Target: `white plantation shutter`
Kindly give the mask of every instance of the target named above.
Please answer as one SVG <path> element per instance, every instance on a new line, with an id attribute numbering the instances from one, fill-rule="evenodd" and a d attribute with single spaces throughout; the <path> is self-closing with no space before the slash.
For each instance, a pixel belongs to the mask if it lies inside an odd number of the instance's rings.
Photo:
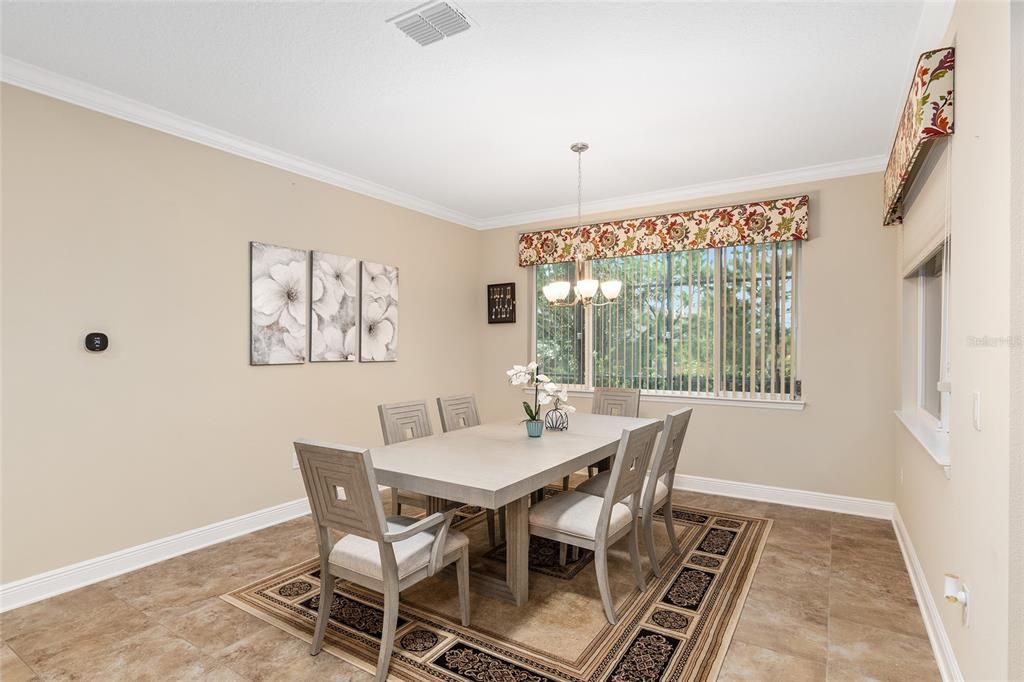
<path id="1" fill-rule="evenodd" d="M 796 370 L 796 302 L 799 242 L 792 241 L 632 256 L 589 261 L 586 266 L 594 279 L 622 279 L 622 293 L 613 305 L 583 309 L 551 307 L 539 292 L 543 285 L 556 279 L 573 278 L 573 264 L 538 265 L 535 269 L 537 298 L 536 357 L 543 371 L 557 382 L 584 386 L 638 388 L 647 393 L 762 400 L 794 400 L 799 398 Z"/>

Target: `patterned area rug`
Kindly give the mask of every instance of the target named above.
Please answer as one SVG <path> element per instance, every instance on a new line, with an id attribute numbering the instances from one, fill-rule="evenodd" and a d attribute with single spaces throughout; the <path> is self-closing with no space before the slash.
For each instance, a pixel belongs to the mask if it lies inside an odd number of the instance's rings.
<path id="1" fill-rule="evenodd" d="M 659 517 L 655 542 L 665 575 L 660 580 L 648 571 L 646 591 L 640 592 L 635 586 L 624 541 L 609 552 L 609 569 L 618 622 L 614 627 L 605 622 L 589 551 L 564 569 L 551 562 L 551 547 L 531 546 L 530 600 L 523 608 L 472 593 L 472 625 L 466 629 L 459 623 L 455 575 L 451 568 L 403 592 L 390 677 L 401 680 L 495 681 L 522 682 L 605 680 L 653 682 L 663 680 L 715 680 L 724 657 L 772 523 L 768 520 L 676 506 L 672 513 L 682 552 L 670 552 L 667 533 Z M 224 600 L 308 642 L 311 638 L 319 601 L 319 560 L 314 558 L 223 596 Z M 344 581 L 337 581 L 324 650 L 368 671 L 374 671 L 382 627 L 381 595 Z M 489 548 L 482 511 L 463 507 L 457 525 L 471 537 L 473 570 L 497 573 L 503 570 L 504 547 Z"/>

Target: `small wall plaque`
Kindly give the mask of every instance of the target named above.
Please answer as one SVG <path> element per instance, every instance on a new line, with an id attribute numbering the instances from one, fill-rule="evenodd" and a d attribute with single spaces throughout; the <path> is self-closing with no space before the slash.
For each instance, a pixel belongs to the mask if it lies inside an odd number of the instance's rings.
<path id="1" fill-rule="evenodd" d="M 515 323 L 516 317 L 515 283 L 503 283 L 501 284 L 491 284 L 487 286 L 487 308 L 489 324 L 506 323 Z"/>

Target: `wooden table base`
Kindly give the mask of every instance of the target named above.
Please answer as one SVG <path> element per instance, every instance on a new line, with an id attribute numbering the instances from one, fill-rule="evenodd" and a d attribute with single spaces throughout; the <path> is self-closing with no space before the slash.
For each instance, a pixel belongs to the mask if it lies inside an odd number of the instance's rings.
<path id="1" fill-rule="evenodd" d="M 495 576 L 472 571 L 470 584 L 482 594 L 507 600 L 521 606 L 527 602 L 528 598 L 529 525 L 528 514 L 532 495 L 511 501 L 505 508 L 506 574 L 504 581 Z M 440 498 L 427 497 L 427 513 L 444 512 L 448 507 L 448 502 Z"/>

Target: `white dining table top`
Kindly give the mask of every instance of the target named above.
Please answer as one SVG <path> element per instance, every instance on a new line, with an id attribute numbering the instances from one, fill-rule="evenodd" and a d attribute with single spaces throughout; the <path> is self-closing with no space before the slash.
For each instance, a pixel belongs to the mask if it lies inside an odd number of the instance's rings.
<path id="1" fill-rule="evenodd" d="M 379 484 L 432 496 L 495 509 L 615 453 L 623 430 L 651 423 L 656 419 L 582 414 L 572 414 L 566 431 L 545 431 L 540 438 L 528 438 L 524 424 L 510 421 L 490 423 L 371 449 L 370 453 Z"/>

